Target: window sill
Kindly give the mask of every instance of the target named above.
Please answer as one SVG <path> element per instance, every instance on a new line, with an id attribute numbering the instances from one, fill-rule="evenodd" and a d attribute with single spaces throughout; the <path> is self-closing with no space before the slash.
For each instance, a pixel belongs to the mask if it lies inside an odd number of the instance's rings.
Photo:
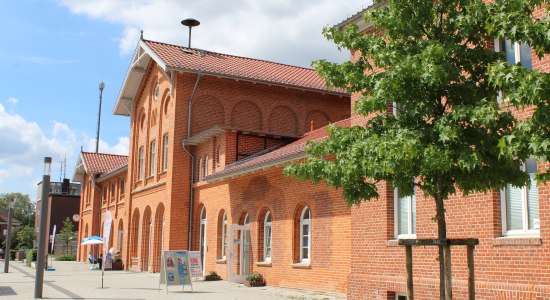
<path id="1" fill-rule="evenodd" d="M 272 267 L 272 262 L 270 261 L 259 261 L 261 262 L 256 262 L 256 266 L 261 267 Z"/>
<path id="2" fill-rule="evenodd" d="M 300 263 L 295 263 L 291 265 L 292 268 L 297 269 L 311 269 L 311 265 L 310 262 L 298 262 Z"/>
<path id="3" fill-rule="evenodd" d="M 539 237 L 521 237 L 517 236 L 519 237 L 503 237 L 495 238 L 493 241 L 493 246 L 541 246 L 542 244 L 542 239 Z"/>
<path id="4" fill-rule="evenodd" d="M 221 258 L 223 259 L 219 259 L 214 262 L 217 264 L 226 264 L 227 262 L 226 258 Z"/>
<path id="5" fill-rule="evenodd" d="M 386 244 L 387 247 L 399 247 L 400 245 L 398 243 L 398 239 L 391 239 L 393 240 L 388 240 Z"/>

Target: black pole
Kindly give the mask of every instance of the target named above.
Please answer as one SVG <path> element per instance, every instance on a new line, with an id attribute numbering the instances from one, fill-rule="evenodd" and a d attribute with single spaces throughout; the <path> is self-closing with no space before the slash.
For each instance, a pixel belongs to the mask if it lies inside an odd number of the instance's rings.
<path id="1" fill-rule="evenodd" d="M 43 175 L 42 182 L 40 217 L 40 222 L 38 244 L 37 263 L 36 261 L 35 291 L 34 298 L 42 298 L 44 275 L 46 252 L 47 252 L 49 228 L 49 194 L 50 180 L 49 169 L 45 175 Z M 45 164 L 51 164 L 51 157 L 45 157 L 44 160 Z"/>
<path id="2" fill-rule="evenodd" d="M 11 257 L 11 233 L 13 213 L 13 209 L 10 205 L 8 212 L 8 222 L 7 233 L 6 248 L 6 252 L 4 258 L 4 273 L 8 273 L 9 271 L 9 265 Z"/>

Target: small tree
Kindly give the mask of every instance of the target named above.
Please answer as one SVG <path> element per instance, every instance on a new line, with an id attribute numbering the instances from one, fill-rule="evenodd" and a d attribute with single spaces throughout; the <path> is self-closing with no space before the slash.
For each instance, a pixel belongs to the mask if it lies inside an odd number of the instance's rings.
<path id="1" fill-rule="evenodd" d="M 29 248 L 33 248 L 33 243 L 36 237 L 36 233 L 35 228 L 28 225 L 26 225 L 15 229 L 17 230 L 16 231 L 15 235 L 20 247 L 25 246 Z"/>
<path id="2" fill-rule="evenodd" d="M 385 6 L 370 10 L 365 15 L 365 22 L 380 30 L 380 35 L 359 33 L 356 24 L 349 25 L 343 33 L 336 28 L 325 28 L 324 35 L 342 48 L 356 50 L 355 61 L 336 64 L 322 60 L 313 63 L 317 70 L 326 80 L 328 84 L 362 96 L 354 108 L 357 114 L 365 116 L 365 125 L 347 128 L 328 126 L 329 139 L 323 142 L 309 144 L 306 151 L 309 155 L 307 161 L 286 167 L 285 172 L 298 178 L 311 180 L 315 183 L 324 180 L 326 184 L 341 188 L 349 205 L 379 197 L 376 182 L 383 181 L 398 189 L 403 196 L 411 195 L 416 188 L 435 201 L 438 239 L 446 242 L 447 234 L 445 212 L 445 201 L 459 190 L 465 195 L 503 188 L 508 184 L 523 186 L 529 183 L 529 175 L 520 170 L 521 163 L 534 153 L 528 144 L 536 142 L 529 133 L 535 129 L 528 121 L 518 121 L 511 112 L 502 109 L 496 101 L 501 90 L 517 105 L 546 103 L 548 96 L 548 76 L 518 65 L 511 66 L 501 53 L 496 53 L 489 44 L 495 39 L 506 39 L 530 44 L 540 59 L 550 48 L 550 40 L 547 35 L 550 31 L 549 18 L 532 19 L 534 7 L 541 5 L 546 1 L 528 0 L 496 0 L 488 5 L 481 0 L 434 1 L 419 0 L 392 0 Z M 444 278 L 445 270 L 451 270 L 449 246 L 440 246 L 440 277 Z M 550 124 L 547 104 L 540 115 L 543 122 Z M 441 288 L 447 299 L 452 297 L 451 286 Z M 549 125 L 543 131 L 547 147 L 550 143 Z M 527 90 L 532 99 L 519 93 Z M 387 113 L 390 106 L 395 113 Z M 538 82 L 536 78 L 547 78 Z"/>
<path id="3" fill-rule="evenodd" d="M 63 226 L 59 234 L 59 235 L 61 239 L 65 244 L 65 250 L 66 254 L 69 253 L 67 252 L 70 240 L 73 238 L 74 233 L 74 226 L 72 222 L 68 216 L 63 222 Z"/>
<path id="4" fill-rule="evenodd" d="M 34 224 L 35 210 L 35 204 L 30 200 L 29 195 L 16 192 L 17 193 L 8 193 L 0 194 L 0 208 L 7 210 L 8 206 L 8 201 L 12 199 L 18 199 L 15 203 L 14 210 L 14 218 L 22 222 L 23 225 L 28 225 L 32 226 Z"/>

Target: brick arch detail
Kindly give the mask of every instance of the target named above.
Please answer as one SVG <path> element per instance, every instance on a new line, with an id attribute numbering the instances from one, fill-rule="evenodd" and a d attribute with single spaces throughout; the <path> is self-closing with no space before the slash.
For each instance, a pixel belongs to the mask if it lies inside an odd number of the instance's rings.
<path id="1" fill-rule="evenodd" d="M 298 117 L 296 111 L 287 105 L 278 105 L 271 108 L 269 112 L 268 123 L 268 131 L 270 132 L 291 135 L 298 135 Z"/>
<path id="2" fill-rule="evenodd" d="M 231 111 L 231 126 L 241 129 L 261 131 L 262 130 L 263 114 L 261 108 L 257 104 L 250 100 L 241 100 L 234 105 Z"/>
<path id="3" fill-rule="evenodd" d="M 192 123 L 191 130 L 192 136 L 210 128 L 215 125 L 224 125 L 225 115 L 226 110 L 222 102 L 219 98 L 211 94 L 203 94 L 198 96 L 193 99 L 192 115 L 191 117 Z"/>
<path id="4" fill-rule="evenodd" d="M 153 228 L 154 232 L 153 233 L 153 242 L 152 265 L 152 272 L 160 272 L 161 258 L 163 246 L 162 244 L 163 240 L 163 228 L 165 208 L 163 203 L 159 203 L 156 209 Z"/>
<path id="5" fill-rule="evenodd" d="M 142 220 L 141 225 L 142 228 L 141 233 L 141 242 L 140 265 L 142 271 L 147 271 L 149 265 L 151 261 L 150 256 L 151 255 L 149 247 L 149 241 L 151 237 L 150 227 L 151 217 L 151 210 L 150 206 L 147 206 L 144 211 Z"/>
<path id="6" fill-rule="evenodd" d="M 129 227 L 129 238 L 130 242 L 129 257 L 130 264 L 128 265 L 133 265 L 133 260 L 139 258 L 138 253 L 139 228 L 140 218 L 140 212 L 138 208 L 135 208 L 134 212 L 131 217 L 132 217 L 132 222 Z"/>
<path id="7" fill-rule="evenodd" d="M 305 130 L 307 132 L 309 132 L 311 128 L 310 127 L 311 121 L 313 121 L 313 128 L 314 130 L 325 126 L 329 124 L 330 120 L 329 116 L 324 112 L 319 110 L 312 110 L 314 111 L 309 111 L 306 117 Z"/>

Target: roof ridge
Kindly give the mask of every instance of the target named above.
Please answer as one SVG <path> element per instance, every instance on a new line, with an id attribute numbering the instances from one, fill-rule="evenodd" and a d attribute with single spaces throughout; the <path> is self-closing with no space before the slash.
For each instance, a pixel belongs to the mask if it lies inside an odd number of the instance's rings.
<path id="1" fill-rule="evenodd" d="M 103 153 L 91 152 L 83 151 L 80 153 L 91 154 L 105 155 L 122 156 L 129 157 L 129 155 L 119 154 Z"/>
<path id="2" fill-rule="evenodd" d="M 177 47 L 182 49 L 186 49 L 196 51 L 201 51 L 218 55 L 230 56 L 232 57 L 245 59 L 259 61 L 276 64 L 278 65 L 291 67 L 296 68 L 298 68 L 317 73 L 315 69 L 283 63 L 268 60 L 264 59 L 248 57 L 231 54 L 216 52 L 208 50 L 196 48 L 189 48 L 187 47 L 169 43 L 143 39 L 143 41 L 172 46 Z"/>

